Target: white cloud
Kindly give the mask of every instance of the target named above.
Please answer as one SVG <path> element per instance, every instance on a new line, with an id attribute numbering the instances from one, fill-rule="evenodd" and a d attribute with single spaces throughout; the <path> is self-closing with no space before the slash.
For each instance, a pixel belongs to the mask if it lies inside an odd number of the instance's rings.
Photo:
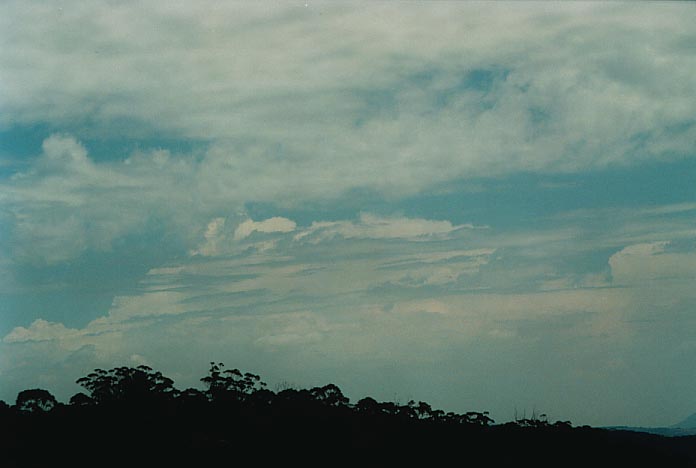
<path id="1" fill-rule="evenodd" d="M 296 232 L 292 238 L 296 242 L 315 244 L 338 237 L 342 239 L 397 239 L 425 241 L 435 239 L 446 239 L 458 231 L 475 228 L 470 224 L 455 226 L 449 221 L 440 221 L 417 218 L 395 217 L 383 217 L 363 212 L 357 221 L 346 220 L 332 221 L 315 221 L 308 227 L 298 229 L 295 221 L 282 217 L 273 217 L 259 222 L 248 218 L 239 223 L 232 233 L 225 230 L 225 218 L 216 218 L 209 222 L 203 236 L 205 240 L 198 248 L 191 251 L 193 255 L 211 256 L 239 252 L 251 246 L 257 251 L 261 252 L 275 248 L 277 244 L 277 239 L 273 239 L 256 242 L 245 241 L 255 232 L 280 235 Z M 464 257 L 491 254 L 490 250 L 483 249 L 479 251 L 460 251 L 440 253 L 421 254 L 401 259 L 405 261 L 435 262 L 459 256 Z"/>
<path id="2" fill-rule="evenodd" d="M 694 59 L 679 46 L 681 40 L 687 45 L 694 13 L 687 7 L 671 5 L 657 13 L 653 7 L 597 6 L 581 9 L 556 5 L 521 9 L 498 5 L 362 5 L 358 7 L 323 5 L 307 10 L 292 6 L 227 8 L 201 2 L 174 10 L 157 6 L 123 5 L 115 9 L 76 3 L 59 11 L 16 3 L 6 7 L 1 63 L 5 71 L 2 102 L 15 121 L 68 121 L 87 114 L 106 133 L 114 120 L 130 119 L 189 137 L 217 140 L 219 151 L 205 160 L 203 170 L 212 188 L 258 196 L 321 196 L 364 184 L 388 192 L 413 193 L 434 182 L 473 175 L 497 174 L 520 170 L 565 171 L 688 152 L 696 129 L 677 127 L 689 121 L 694 99 Z M 241 148 L 224 143 L 235 138 L 258 138 L 258 145 Z M 32 24 L 31 31 L 18 30 L 16 24 Z M 37 38 L 53 37 L 49 45 Z"/>
<path id="3" fill-rule="evenodd" d="M 397 303 L 392 310 L 393 312 L 398 314 L 419 313 L 424 313 L 447 314 L 451 313 L 450 306 L 440 300 L 432 299 L 425 300 Z"/>
<path id="4" fill-rule="evenodd" d="M 184 266 L 177 266 L 175 267 L 168 267 L 154 268 L 148 271 L 148 275 L 175 275 L 180 273 L 184 270 Z"/>
<path id="5" fill-rule="evenodd" d="M 219 216 L 209 222 L 203 236 L 205 240 L 197 248 L 190 251 L 190 255 L 213 256 L 229 254 L 242 251 L 250 246 L 260 252 L 274 248 L 276 241 L 272 239 L 255 242 L 250 242 L 245 240 L 255 232 L 270 234 L 282 234 L 294 231 L 297 223 L 289 219 L 282 217 L 274 217 L 261 221 L 257 221 L 247 218 L 237 224 L 236 228 L 232 231 L 225 227 L 228 220 Z"/>
<path id="6" fill-rule="evenodd" d="M 641 321 L 656 318 L 655 309 L 663 314 L 681 313 L 674 295 L 689 304 L 693 288 L 674 281 L 659 288 L 610 288 L 597 274 L 575 275 L 568 281 L 552 280 L 542 283 L 541 291 L 529 291 L 524 263 L 508 270 L 496 249 L 472 243 L 469 229 L 449 232 L 449 239 L 427 236 L 418 244 L 409 239 L 338 237 L 331 243 L 293 242 L 295 231 L 277 233 L 277 248 L 268 251 L 242 250 L 235 255 L 186 258 L 183 263 L 150 270 L 139 290 L 115 299 L 108 314 L 76 330 L 43 321 L 13 330 L 3 339 L 0 372 L 20 382 L 14 362 L 24 362 L 23 369 L 36 369 L 44 363 L 66 362 L 63 372 L 76 377 L 92 366 L 145 362 L 177 378 L 177 385 L 195 385 L 197 377 L 189 369 L 200 371 L 212 357 L 259 373 L 268 378 L 289 378 L 311 385 L 346 378 L 348 391 L 373 395 L 380 389 L 407 388 L 428 400 L 438 397 L 432 388 L 413 387 L 408 377 L 413 370 L 419 382 L 465 373 L 466 387 L 481 393 L 470 404 L 500 411 L 508 402 L 491 402 L 486 381 L 513 378 L 525 383 L 540 365 L 545 373 L 552 371 L 562 387 L 582 376 L 587 386 L 580 393 L 601 387 L 610 376 L 629 368 L 654 333 L 662 333 L 652 321 L 647 328 Z M 671 245 L 666 242 L 629 246 L 613 259 L 637 258 L 652 259 L 669 254 Z M 392 368 L 404 381 L 380 383 L 380 376 Z M 480 272 L 485 266 L 489 276 L 510 274 L 518 283 L 488 279 Z M 555 396 L 547 381 L 534 387 L 535 395 Z M 545 265 L 533 278 L 543 280 L 552 269 Z M 410 284 L 399 283 L 407 274 L 415 275 Z M 510 398 L 522 398 L 525 392 L 515 390 Z M 505 247 L 505 259 L 517 253 Z M 460 397 L 464 386 L 450 389 Z M 665 358 L 661 351 L 648 363 Z M 77 365 L 71 361 L 78 354 L 83 356 Z M 214 220 L 212 233 L 223 223 Z M 683 340 L 676 339 L 673 346 L 683 346 Z"/>
<path id="7" fill-rule="evenodd" d="M 270 233 L 277 232 L 285 233 L 294 231 L 296 226 L 296 222 L 283 217 L 273 217 L 265 220 L 256 222 L 251 219 L 248 219 L 239 224 L 234 233 L 234 239 L 239 240 L 246 238 L 254 232 Z"/>
<path id="8" fill-rule="evenodd" d="M 39 263 L 55 263 L 76 258 L 88 250 L 109 251 L 116 239 L 145 232 L 152 220 L 160 220 L 176 236 L 185 240 L 200 228 L 193 228 L 201 218 L 208 216 L 207 209 L 193 208 L 198 203 L 192 195 L 194 162 L 185 159 L 170 157 L 166 151 L 136 152 L 127 159 L 100 163 L 95 163 L 76 139 L 65 135 L 52 135 L 44 141 L 42 153 L 28 169 L 1 183 L 0 198 L 11 240 L 4 245 L 14 259 Z"/>
<path id="9" fill-rule="evenodd" d="M 560 276 L 555 278 L 542 281 L 539 288 L 542 291 L 551 291 L 568 289 L 587 288 L 602 288 L 612 286 L 606 274 L 602 273 L 591 273 L 589 274 Z"/>
<path id="10" fill-rule="evenodd" d="M 220 243 L 224 240 L 222 230 L 225 224 L 225 218 L 217 217 L 210 221 L 207 226 L 206 230 L 204 234 L 205 241 L 198 249 L 191 252 L 192 256 L 197 254 L 206 256 L 217 255 L 220 251 Z"/>
<path id="11" fill-rule="evenodd" d="M 436 263 L 456 259 L 489 256 L 495 252 L 495 249 L 485 248 L 480 249 L 464 250 L 449 250 L 442 252 L 434 252 L 407 254 L 401 256 L 388 265 L 394 266 L 419 263 L 423 263 L 427 264 L 432 263 Z"/>
<path id="12" fill-rule="evenodd" d="M 108 250 L 116 239 L 144 230 L 153 217 L 164 222 L 191 246 L 206 221 L 243 208 L 246 201 L 257 201 L 296 206 L 306 201 L 334 199 L 354 189 L 367 189 L 391 197 L 417 194 L 454 179 L 508 174 L 521 171 L 568 172 L 690 155 L 696 133 L 691 114 L 696 102 L 696 59 L 688 52 L 695 11 L 677 3 L 658 9 L 651 5 L 537 5 L 523 8 L 503 4 L 316 5 L 307 9 L 292 5 L 230 7 L 204 2 L 177 6 L 67 2 L 61 6 L 16 1 L 5 4 L 0 26 L 1 126 L 46 124 L 90 139 L 145 138 L 162 135 L 207 142 L 211 146 L 192 155 L 171 156 L 164 151 L 147 152 L 116 163 L 128 155 L 105 154 L 96 162 L 75 138 L 64 135 L 48 136 L 43 155 L 12 180 L 1 183 L 2 203 L 10 208 L 16 256 L 40 261 L 61 262 L 90 249 Z M 366 221 L 360 226 L 315 226 L 347 235 L 390 236 L 392 227 Z M 45 226 L 62 224 L 48 240 L 36 236 Z M 401 223 L 400 232 L 417 232 L 435 227 Z"/>
<path id="13" fill-rule="evenodd" d="M 215 310 L 232 310 L 244 306 L 260 309 L 274 327 L 260 338 L 258 343 L 276 344 L 318 339 L 320 330 L 300 331 L 294 321 L 312 316 L 311 323 L 327 323 L 311 313 L 284 315 L 287 300 L 298 294 L 316 299 L 323 303 L 332 303 L 336 297 L 368 293 L 371 288 L 389 284 L 414 288 L 455 284 L 464 276 L 476 274 L 481 266 L 487 263 L 495 249 L 449 249 L 436 234 L 456 235 L 460 228 L 447 221 L 401 218 L 380 218 L 370 215 L 363 215 L 360 222 L 341 221 L 334 223 L 332 235 L 340 233 L 340 243 L 334 247 L 334 255 L 323 255 L 324 246 L 316 242 L 303 243 L 293 242 L 295 223 L 288 219 L 278 217 L 256 222 L 247 219 L 234 230 L 236 240 L 225 230 L 225 218 L 215 218 L 209 222 L 204 234 L 205 242 L 196 252 L 207 259 L 198 258 L 184 264 L 151 269 L 143 281 L 139 294 L 116 296 L 108 314 L 94 320 L 81 329 L 67 329 L 60 325 L 39 320 L 28 328 L 16 327 L 5 339 L 6 343 L 44 339 L 49 333 L 67 349 L 75 350 L 85 345 L 97 345 L 101 335 L 110 337 L 159 318 L 196 314 L 207 314 Z M 283 248 L 248 250 L 244 244 L 235 250 L 230 249 L 229 242 L 240 243 L 253 231 L 277 234 Z M 200 291 L 190 283 L 198 277 L 217 278 Z M 379 252 L 395 240 L 404 244 L 400 250 Z M 372 245 L 361 245 L 359 239 L 371 239 Z M 230 277 L 230 272 L 243 272 L 243 277 Z M 414 236 L 422 240 L 417 246 L 410 242 Z M 242 296 L 264 290 L 263 296 Z M 318 222 L 306 231 L 314 235 Z M 234 251 L 236 255 L 229 257 L 216 256 Z M 346 256 L 340 263 L 336 263 L 336 255 Z M 462 242 L 461 238 L 449 238 L 453 242 Z M 293 308 L 301 307 L 300 303 L 289 306 Z M 281 329 L 273 328 L 282 322 Z"/>
<path id="14" fill-rule="evenodd" d="M 38 341 L 43 341 L 60 340 L 72 337 L 79 334 L 79 330 L 66 328 L 62 323 L 49 322 L 42 319 L 37 319 L 28 327 L 16 327 L 7 335 L 2 339 L 6 343 L 16 343 Z"/>
<path id="15" fill-rule="evenodd" d="M 457 230 L 467 228 L 474 228 L 470 225 L 454 226 L 448 221 L 437 221 L 418 218 L 394 217 L 382 217 L 367 213 L 361 213 L 359 221 L 313 222 L 311 226 L 296 234 L 294 238 L 297 242 L 301 240 L 316 243 L 339 236 L 346 239 L 356 238 L 373 239 L 414 239 L 427 238 L 435 236 L 445 236 Z"/>
<path id="16" fill-rule="evenodd" d="M 98 324 L 106 326 L 131 319 L 167 315 L 172 315 L 181 314 L 193 310 L 192 306 L 186 305 L 184 300 L 190 296 L 177 291 L 159 290 L 155 289 L 150 291 L 145 296 L 119 296 L 115 297 L 107 317 L 95 320 L 88 327 Z"/>
<path id="17" fill-rule="evenodd" d="M 8 1 L 0 18 L 0 128 L 43 125 L 73 134 L 46 135 L 41 154 L 22 162 L 20 171 L 0 182 L 0 212 L 4 241 L 0 257 L 10 262 L 59 263 L 93 250 L 108 251 L 121 239 L 136 237 L 155 227 L 199 257 L 151 270 L 139 290 L 118 294 L 107 314 L 77 329 L 39 319 L 4 336 L 0 370 L 5 378 L 21 362 L 33 370 L 43 362 L 68 362 L 86 348 L 88 362 L 144 361 L 178 370 L 221 354 L 261 367 L 310 372 L 332 366 L 379 378 L 392 366 L 426 363 L 427 378 L 414 371 L 417 383 L 467 370 L 483 395 L 494 368 L 527 384 L 536 363 L 549 375 L 583 375 L 563 382 L 591 382 L 612 360 L 645 357 L 631 352 L 657 336 L 632 319 L 656 319 L 652 309 L 678 315 L 693 303 L 694 254 L 654 239 L 682 239 L 695 235 L 691 221 L 648 218 L 693 210 L 691 203 L 656 208 L 653 213 L 619 218 L 623 233 L 607 229 L 595 238 L 585 234 L 591 228 L 574 218 L 570 227 L 511 232 L 454 224 L 450 221 L 363 213 L 358 220 L 319 221 L 306 228 L 280 217 L 256 221 L 240 215 L 249 201 L 296 208 L 308 202 L 330 203 L 354 190 L 376 193 L 388 202 L 434 190 L 448 181 L 525 172 L 575 172 L 693 156 L 696 61 L 692 49 L 696 10 L 686 5 L 563 4 L 414 4 L 228 5 L 209 2 L 126 4 Z M 146 140 L 154 136 L 202 142 L 191 154 L 172 154 L 165 150 L 91 154 L 88 141 Z M 599 246 L 621 250 L 609 259 L 613 284 L 633 287 L 609 288 L 601 272 L 565 273 L 558 263 Z M 663 341 L 645 361 L 664 363 Z M 546 388 L 509 383 L 497 387 L 527 387 L 549 398 Z M 603 409 L 624 408 L 623 401 Z"/>
<path id="18" fill-rule="evenodd" d="M 624 248 L 619 252 L 613 255 L 609 261 L 611 265 L 616 259 L 630 257 L 643 257 L 663 253 L 666 246 L 670 243 L 667 241 L 656 241 L 656 242 L 631 245 Z"/>
<path id="19" fill-rule="evenodd" d="M 87 156 L 87 152 L 85 148 L 71 136 L 54 134 L 45 140 L 42 145 L 43 154 L 39 162 L 38 167 L 49 172 L 58 172 L 66 169 L 71 171 L 84 173 L 91 172 L 93 165 Z"/>
<path id="20" fill-rule="evenodd" d="M 672 252 L 666 251 L 670 245 L 670 241 L 658 241 L 654 242 L 629 245 L 611 256 L 608 261 L 611 268 L 612 280 L 615 285 L 639 285 L 659 280 L 690 279 L 696 277 L 696 253 L 692 251 Z"/>
<path id="21" fill-rule="evenodd" d="M 310 311 L 270 314 L 259 320 L 258 329 L 259 337 L 254 340 L 255 345 L 262 347 L 295 346 L 303 346 L 317 343 L 342 328 L 340 324 L 332 323 L 324 317 Z"/>

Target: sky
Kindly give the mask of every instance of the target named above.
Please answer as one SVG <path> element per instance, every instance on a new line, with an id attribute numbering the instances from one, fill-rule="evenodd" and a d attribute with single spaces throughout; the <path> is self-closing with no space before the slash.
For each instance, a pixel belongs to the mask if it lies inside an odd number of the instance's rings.
<path id="1" fill-rule="evenodd" d="M 368 395 L 386 401 L 422 400 L 447 411 L 488 411 L 500 423 L 533 411 L 576 424 L 666 426 L 696 412 L 696 115 L 696 5 L 689 3 L 249 2 L 7 1 L 0 6 L 0 398 L 12 403 L 20 389 L 44 387 L 64 401 L 81 389 L 73 382 L 97 367 L 149 365 L 175 380 L 179 387 L 199 386 L 211 360 L 261 375 L 269 384 L 305 387 L 335 383 L 354 401 Z"/>

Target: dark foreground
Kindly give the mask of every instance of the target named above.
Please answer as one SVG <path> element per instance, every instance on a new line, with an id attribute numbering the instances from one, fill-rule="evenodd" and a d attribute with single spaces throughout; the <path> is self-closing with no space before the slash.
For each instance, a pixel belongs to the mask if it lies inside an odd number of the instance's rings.
<path id="1" fill-rule="evenodd" d="M 357 463 L 363 466 L 409 464 L 460 466 L 524 466 L 643 467 L 696 466 L 696 437 L 666 437 L 650 434 L 576 427 L 567 422 L 550 423 L 537 417 L 497 426 L 485 413 L 442 413 L 423 402 L 400 405 L 365 398 L 352 405 L 334 384 L 307 390 L 289 389 L 275 392 L 265 389 L 257 375 L 224 370 L 216 364 L 202 380 L 207 390 L 175 390 L 172 381 L 146 367 L 97 371 L 79 381 L 90 394 L 76 394 L 67 406 L 56 402 L 46 390 L 29 390 L 21 393 L 15 406 L 0 408 L 0 467 L 52 467 L 56 466 L 191 467 L 266 466 L 277 463 L 332 466 Z"/>

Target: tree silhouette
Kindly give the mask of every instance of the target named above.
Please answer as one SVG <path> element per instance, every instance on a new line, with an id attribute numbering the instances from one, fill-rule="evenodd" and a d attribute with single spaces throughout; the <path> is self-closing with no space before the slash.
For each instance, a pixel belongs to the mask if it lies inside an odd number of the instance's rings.
<path id="1" fill-rule="evenodd" d="M 533 413 L 532 417 L 496 425 L 487 412 L 446 413 L 422 401 L 410 401 L 404 405 L 365 397 L 353 405 L 334 383 L 308 389 L 290 388 L 275 393 L 267 389 L 259 376 L 234 369 L 225 370 L 222 363 L 212 363 L 208 375 L 202 378 L 205 389 L 188 388 L 181 391 L 175 389 L 171 380 L 145 366 L 98 369 L 77 381 L 87 390 L 70 397 L 70 405 L 60 405 L 47 390 L 32 389 L 19 392 L 16 405 L 10 408 L 0 402 L 0 466 L 10 468 L 69 465 L 74 466 L 229 466 L 232 455 L 264 453 L 264 459 L 278 454 L 277 462 L 287 462 L 295 453 L 308 466 L 307 456 L 313 456 L 323 464 L 350 462 L 391 465 L 404 463 L 443 464 L 460 455 L 468 466 L 510 466 L 519 462 L 518 454 L 525 450 L 535 453 L 544 452 L 545 457 L 533 459 L 536 466 L 696 466 L 696 438 L 681 437 L 667 438 L 651 435 L 572 426 L 567 420 L 550 423 L 545 415 Z"/>
<path id="2" fill-rule="evenodd" d="M 33 413 L 36 412 L 48 412 L 55 408 L 58 404 L 56 399 L 49 391 L 42 389 L 27 389 L 29 390 L 24 390 L 19 393 L 16 400 L 16 408 L 21 411 Z"/>
<path id="3" fill-rule="evenodd" d="M 189 403 L 198 403 L 202 404 L 208 402 L 208 398 L 207 398 L 205 393 L 197 389 L 193 388 L 188 388 L 178 393 L 177 398 L 181 401 Z"/>
<path id="4" fill-rule="evenodd" d="M 489 416 L 489 412 L 486 411 L 482 412 L 468 412 L 464 414 L 467 423 L 482 426 L 488 426 L 496 422 L 491 418 Z"/>
<path id="5" fill-rule="evenodd" d="M 355 410 L 360 413 L 370 416 L 378 415 L 381 411 L 380 404 L 374 398 L 370 397 L 365 397 L 357 402 L 355 406 Z"/>
<path id="6" fill-rule="evenodd" d="M 241 401 L 245 399 L 256 391 L 266 387 L 266 383 L 260 380 L 260 376 L 248 372 L 243 374 L 239 369 L 222 370 L 225 364 L 212 362 L 208 375 L 200 379 L 207 388 L 206 393 L 211 401 Z"/>
<path id="7" fill-rule="evenodd" d="M 130 401 L 140 401 L 158 399 L 165 397 L 174 396 L 176 392 L 173 386 L 173 381 L 147 366 L 141 365 L 136 368 L 124 367 L 119 367 L 109 370 L 97 369 L 86 377 L 80 378 L 76 382 L 90 392 L 90 398 L 99 403 L 108 403 Z"/>
<path id="8" fill-rule="evenodd" d="M 419 419 L 429 419 L 432 415 L 432 407 L 427 403 L 420 400 L 416 406 L 415 403 L 412 399 L 409 403 L 409 406 L 414 406 L 415 411 Z"/>
<path id="9" fill-rule="evenodd" d="M 328 406 L 337 407 L 348 405 L 349 399 L 345 397 L 339 387 L 333 384 L 329 384 L 322 387 L 316 387 L 310 390 L 310 393 L 314 399 Z"/>
<path id="10" fill-rule="evenodd" d="M 69 404 L 73 406 L 89 406 L 94 404 L 95 400 L 84 393 L 80 392 L 70 397 Z"/>

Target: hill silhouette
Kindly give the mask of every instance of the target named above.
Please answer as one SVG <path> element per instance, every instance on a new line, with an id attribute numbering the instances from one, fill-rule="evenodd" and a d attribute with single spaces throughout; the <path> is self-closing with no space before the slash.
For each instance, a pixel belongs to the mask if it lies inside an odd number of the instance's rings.
<path id="1" fill-rule="evenodd" d="M 549 422 L 542 416 L 497 425 L 486 412 L 472 411 L 461 414 L 434 409 L 428 403 L 411 401 L 403 405 L 367 397 L 353 403 L 333 384 L 307 389 L 287 388 L 276 392 L 269 390 L 258 375 L 224 367 L 223 363 L 212 363 L 207 375 L 201 378 L 204 388 L 177 389 L 172 380 L 146 366 L 99 369 L 76 381 L 86 390 L 71 397 L 68 404 L 59 403 L 46 389 L 31 389 L 20 392 L 14 405 L 0 404 L 0 467 L 86 466 L 159 467 L 238 466 L 242 464 L 265 465 L 300 462 L 302 466 L 355 464 L 366 465 L 419 464 L 427 465 L 444 464 L 462 466 L 511 466 L 521 464 L 537 466 L 696 466 L 696 437 L 667 438 L 655 435 L 575 426 L 566 421 Z"/>
<path id="2" fill-rule="evenodd" d="M 696 429 L 696 412 L 688 417 L 676 424 L 672 426 L 673 428 L 692 429 Z"/>

